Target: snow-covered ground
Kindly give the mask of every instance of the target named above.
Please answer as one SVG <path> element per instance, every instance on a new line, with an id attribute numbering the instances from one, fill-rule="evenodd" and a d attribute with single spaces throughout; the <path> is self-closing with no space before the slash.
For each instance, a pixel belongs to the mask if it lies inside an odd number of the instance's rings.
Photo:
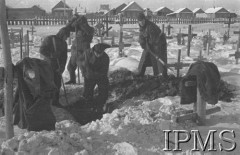
<path id="1" fill-rule="evenodd" d="M 181 45 L 177 45 L 176 38 L 168 40 L 168 62 L 173 63 L 177 61 L 178 48 L 182 50 L 181 61 L 187 63 L 192 63 L 202 49 L 202 44 L 201 37 L 208 32 L 208 28 L 212 30 L 211 34 L 216 40 L 216 45 L 209 55 L 203 50 L 203 56 L 216 64 L 221 74 L 222 79 L 232 85 L 236 97 L 232 99 L 232 102 L 225 102 L 221 101 L 216 105 L 221 107 L 221 111 L 206 117 L 208 118 L 205 126 L 198 126 L 194 123 L 188 122 L 181 124 L 174 123 L 169 116 L 174 113 L 174 109 L 178 108 L 187 109 L 192 109 L 192 105 L 180 105 L 180 96 L 172 97 L 168 96 L 151 101 L 145 101 L 138 106 L 131 107 L 127 106 L 120 109 L 115 110 L 110 114 L 104 114 L 102 119 L 87 124 L 82 126 L 72 121 L 70 116 L 66 117 L 61 115 L 68 115 L 59 109 L 53 109 L 58 116 L 63 116 L 58 120 L 70 119 L 70 121 L 63 121 L 56 124 L 57 130 L 49 132 L 27 132 L 15 127 L 15 136 L 13 139 L 6 141 L 2 144 L 2 149 L 10 154 L 17 150 L 23 154 L 54 154 L 102 155 L 109 154 L 126 155 L 138 155 L 173 154 L 170 152 L 164 152 L 165 139 L 163 130 L 188 130 L 195 129 L 199 130 L 204 139 L 206 138 L 209 130 L 217 129 L 217 133 L 225 129 L 234 130 L 236 137 L 234 138 L 230 136 L 237 143 L 237 147 L 234 152 L 205 152 L 205 154 L 239 154 L 240 150 L 240 141 L 239 137 L 240 133 L 240 65 L 236 65 L 234 57 L 229 57 L 229 54 L 233 54 L 236 50 L 236 44 L 237 36 L 232 35 L 229 41 L 224 46 L 222 43 L 222 35 L 227 29 L 225 25 L 221 24 L 201 24 L 197 25 L 193 25 L 193 31 L 198 36 L 192 39 L 190 58 L 186 53 L 186 46 Z M 124 40 L 125 42 L 132 43 L 130 47 L 124 48 L 124 52 L 127 57 L 118 58 L 118 48 L 111 48 L 106 51 L 110 58 L 110 72 L 121 68 L 125 68 L 133 72 L 136 71 L 141 56 L 142 50 L 137 40 L 138 29 L 129 29 L 123 33 L 126 35 L 133 35 L 133 39 Z M 60 27 L 42 27 L 38 26 L 34 38 L 36 45 L 40 43 L 41 37 L 56 33 Z M 180 144 L 185 154 L 199 154 L 201 153 L 189 151 L 194 147 L 192 138 L 188 143 Z M 187 25 L 172 25 L 174 27 L 173 34 L 175 36 L 181 27 L 181 32 L 187 32 Z M 15 64 L 19 59 L 19 48 L 12 48 L 12 59 Z M 4 140 L 5 127 L 4 118 L 1 118 L 0 129 L 0 137 Z M 38 48 L 30 47 L 30 56 L 39 58 Z M 228 148 L 232 146 L 224 142 L 216 136 L 215 141 L 216 149 L 218 149 L 218 144 L 222 143 Z M 118 36 L 118 25 L 113 25 L 113 29 L 108 35 Z M 76 94 L 82 93 L 80 89 L 83 85 L 65 87 L 76 90 L 74 87 L 80 88 Z M 68 81 L 68 74 L 66 70 L 63 74 L 64 81 Z M 137 28 L 137 25 L 124 25 L 124 28 Z M 238 24 L 232 26 L 231 32 L 238 29 Z M 182 75 L 186 74 L 187 68 L 181 70 Z M 147 73 L 152 75 L 152 70 L 148 68 Z M 97 43 L 97 38 L 94 38 L 92 45 Z M 174 142 L 174 137 L 170 137 L 170 141 Z M 169 72 L 169 74 L 176 74 L 176 72 Z M 172 149 L 174 144 L 169 144 Z M 213 106 L 207 105 L 208 108 Z M 116 43 L 119 40 L 115 39 Z"/>

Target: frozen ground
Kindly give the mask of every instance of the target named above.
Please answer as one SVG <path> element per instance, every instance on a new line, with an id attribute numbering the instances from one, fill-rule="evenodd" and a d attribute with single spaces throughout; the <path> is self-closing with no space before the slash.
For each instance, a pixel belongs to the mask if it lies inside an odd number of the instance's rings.
<path id="1" fill-rule="evenodd" d="M 234 139 L 237 144 L 237 149 L 233 152 L 207 152 L 204 154 L 239 154 L 240 150 L 240 141 L 239 137 L 240 133 L 240 90 L 240 66 L 235 64 L 235 60 L 233 57 L 229 58 L 229 54 L 236 52 L 236 44 L 237 36 L 232 35 L 227 44 L 223 45 L 221 36 L 228 29 L 222 24 L 200 24 L 198 25 L 193 25 L 193 32 L 199 34 L 192 41 L 190 58 L 186 54 L 186 46 L 182 46 L 177 45 L 176 38 L 168 41 L 168 59 L 169 63 L 173 63 L 177 61 L 177 53 L 178 49 L 182 49 L 182 61 L 191 63 L 198 56 L 199 52 L 202 48 L 201 36 L 207 33 L 209 28 L 212 29 L 212 34 L 216 41 L 216 45 L 209 55 L 203 50 L 203 56 L 218 66 L 222 79 L 232 85 L 235 95 L 231 102 L 227 102 L 219 101 L 218 105 L 223 109 L 219 112 L 211 115 L 207 117 L 206 126 L 198 126 L 194 123 L 188 122 L 181 124 L 174 124 L 166 114 L 172 114 L 174 107 L 185 109 L 192 109 L 192 105 L 180 105 L 180 96 L 172 97 L 168 96 L 151 101 L 146 101 L 138 106 L 130 107 L 127 106 L 114 111 L 110 114 L 105 114 L 102 119 L 86 124 L 88 125 L 81 126 L 71 121 L 65 121 L 56 123 L 57 131 L 35 133 L 37 132 L 27 132 L 15 127 L 15 138 L 2 144 L 2 148 L 10 152 L 18 148 L 19 152 L 27 152 L 31 154 L 61 154 L 75 154 L 73 153 L 94 155 L 107 154 L 132 155 L 138 154 L 142 155 L 153 154 L 173 154 L 170 152 L 164 152 L 164 134 L 162 130 L 187 129 L 185 130 L 198 129 L 205 139 L 209 130 L 215 129 L 219 132 L 225 129 L 234 130 L 236 135 Z M 118 48 L 112 48 L 105 50 L 111 59 L 110 68 L 110 72 L 123 67 L 135 72 L 138 65 L 142 50 L 137 41 L 137 37 L 138 29 L 129 29 L 124 34 L 135 36 L 132 40 L 125 40 L 125 42 L 130 42 L 132 46 L 124 49 L 124 53 L 128 56 L 123 58 L 118 58 Z M 40 44 L 41 37 L 56 33 L 60 27 L 36 27 L 36 34 L 34 37 L 34 43 Z M 82 90 L 82 85 L 66 86 L 68 90 L 75 90 L 69 98 L 73 101 L 77 99 Z M 74 119 L 68 113 L 60 109 L 53 109 L 57 117 L 58 121 Z M 187 143 L 180 146 L 186 154 L 192 154 L 188 151 L 193 148 L 193 139 Z M 174 27 L 173 34 L 175 36 L 181 27 L 181 32 L 187 32 L 187 25 L 172 25 Z M 12 48 L 12 59 L 15 64 L 19 59 L 19 48 Z M 5 127 L 4 118 L 2 117 L 0 122 L 0 136 L 4 141 Z M 38 49 L 32 46 L 30 56 L 39 58 Z M 109 35 L 117 36 L 118 25 L 114 25 L 113 30 Z M 216 135 L 215 144 L 218 150 L 218 144 L 223 142 Z M 137 25 L 125 25 L 124 28 L 137 28 Z M 64 81 L 68 80 L 68 75 L 66 71 L 63 73 Z M 238 30 L 237 25 L 233 25 L 231 30 Z M 186 73 L 187 68 L 181 69 L 181 74 Z M 152 70 L 148 68 L 147 73 L 152 75 Z M 174 137 L 170 137 L 170 141 L 174 142 Z M 230 147 L 228 143 L 224 143 L 225 147 Z M 62 104 L 65 104 L 64 98 L 62 97 Z M 93 44 L 98 41 L 95 37 Z M 176 74 L 176 72 L 169 72 L 169 74 Z M 200 154 L 197 151 L 193 154 Z M 172 143 L 170 147 L 175 147 Z M 131 102 L 137 102 L 135 99 Z M 208 108 L 213 106 L 208 105 Z"/>

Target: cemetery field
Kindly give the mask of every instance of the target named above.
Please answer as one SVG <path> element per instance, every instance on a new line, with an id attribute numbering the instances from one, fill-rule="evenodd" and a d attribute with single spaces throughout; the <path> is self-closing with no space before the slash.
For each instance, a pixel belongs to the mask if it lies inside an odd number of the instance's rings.
<path id="1" fill-rule="evenodd" d="M 175 95 L 169 93 L 170 87 L 167 83 L 163 89 L 146 90 L 141 90 L 142 94 L 129 98 L 119 99 L 131 89 L 138 91 L 137 84 L 147 85 L 147 80 L 153 80 L 147 77 L 145 82 L 138 84 L 139 81 L 135 81 L 126 86 L 124 77 L 117 79 L 124 83 L 118 88 L 112 88 L 109 97 L 108 104 L 121 104 L 122 106 L 108 114 L 104 114 L 103 118 L 83 125 L 72 122 L 74 119 L 65 109 L 53 108 L 53 110 L 58 122 L 56 126 L 58 131 L 28 132 L 15 126 L 15 138 L 8 141 L 4 141 L 5 126 L 4 117 L 0 118 L 0 136 L 2 144 L 1 148 L 13 153 L 23 151 L 35 154 L 61 153 L 66 154 L 74 154 L 78 152 L 80 154 L 99 155 L 103 154 L 144 155 L 148 154 L 151 155 L 161 154 L 165 155 L 176 154 L 200 154 L 200 152 L 191 152 L 194 141 L 192 137 L 188 142 L 180 144 L 182 151 L 176 153 L 164 151 L 166 138 L 163 130 L 183 130 L 187 131 L 194 130 L 198 130 L 204 141 L 208 135 L 210 130 L 216 130 L 214 144 L 216 151 L 209 152 L 206 148 L 204 153 L 208 155 L 223 154 L 239 154 L 240 148 L 240 65 L 236 63 L 235 57 L 229 57 L 230 54 L 234 54 L 237 50 L 237 45 L 238 35 L 232 32 L 240 30 L 240 24 L 232 24 L 230 31 L 230 38 L 227 42 L 223 44 L 223 35 L 228 29 L 226 24 L 198 24 L 192 25 L 192 32 L 198 36 L 193 37 L 190 46 L 190 55 L 187 55 L 187 37 L 185 37 L 186 45 L 178 45 L 176 37 L 181 28 L 181 33 L 188 33 L 188 25 L 180 25 L 172 24 L 171 34 L 172 39 L 167 39 L 168 47 L 168 64 L 175 64 L 178 60 L 178 51 L 181 50 L 180 61 L 189 65 L 194 62 L 199 56 L 200 50 L 206 61 L 215 63 L 218 68 L 225 90 L 222 91 L 220 101 L 215 105 L 211 105 L 207 104 L 207 109 L 216 107 L 220 107 L 220 111 L 207 116 L 206 124 L 203 126 L 199 126 L 194 122 L 188 120 L 182 123 L 176 123 L 167 116 L 173 116 L 174 110 L 192 110 L 194 105 L 180 105 L 180 97 L 177 92 Z M 136 73 L 142 51 L 138 41 L 138 24 L 127 24 L 123 26 L 123 43 L 130 43 L 131 47 L 124 47 L 123 51 L 126 57 L 118 57 L 119 47 L 114 47 L 104 50 L 110 56 L 109 76 L 112 77 L 113 72 L 119 71 L 119 74 L 123 76 L 120 71 L 125 69 L 124 73 L 128 71 Z M 36 26 L 33 36 L 30 36 L 33 42 L 34 46 L 30 46 L 30 57 L 34 57 L 39 58 L 38 50 L 41 43 L 41 39 L 48 35 L 55 34 L 63 26 Z M 80 77 L 81 85 L 66 85 L 69 102 L 74 102 L 78 100 L 83 90 L 83 78 Z M 230 152 L 224 151 L 220 151 L 219 145 L 221 144 L 226 148 L 231 148 L 233 143 L 224 141 L 219 137 L 219 133 L 224 130 L 233 131 L 234 135 L 230 133 L 226 133 L 226 137 L 233 140 L 237 147 Z M 212 48 L 208 51 L 203 49 L 203 36 L 209 32 L 210 28 L 213 40 L 212 41 Z M 119 25 L 113 25 L 109 24 L 113 27 L 109 33 L 109 37 L 115 37 L 115 44 L 118 44 L 119 30 Z M 20 47 L 15 47 L 11 49 L 12 55 L 12 60 L 14 64 L 20 60 Z M 175 147 L 175 138 L 173 134 L 169 138 L 171 150 Z M 189 66 L 179 69 L 179 76 L 185 76 Z M 60 101 L 62 105 L 67 105 L 63 93 L 63 89 L 61 93 Z M 177 71 L 173 68 L 167 72 L 170 75 L 177 76 Z M 67 81 L 69 77 L 67 70 L 65 69 L 63 76 L 64 81 Z M 94 37 L 91 46 L 99 42 L 99 37 Z M 146 74 L 152 76 L 152 68 L 147 68 Z M 24 146 L 19 142 L 23 139 L 26 139 L 28 143 Z M 24 26 L 23 31 L 25 35 L 27 29 L 30 30 L 30 26 Z M 186 136 L 183 134 L 180 138 L 185 140 Z M 20 26 L 9 26 L 9 28 L 15 28 Z M 2 66 L 2 57 L 0 60 L 0 66 Z M 158 24 L 161 29 L 163 24 Z M 2 89 L 0 95 L 4 95 Z M 209 149 L 209 143 L 205 146 Z M 232 95 L 226 99 L 229 94 Z M 67 134 L 58 134 L 62 132 Z M 199 143 L 198 148 L 201 150 Z M 160 85 L 164 85 L 164 81 Z M 149 88 L 154 86 L 149 85 Z"/>

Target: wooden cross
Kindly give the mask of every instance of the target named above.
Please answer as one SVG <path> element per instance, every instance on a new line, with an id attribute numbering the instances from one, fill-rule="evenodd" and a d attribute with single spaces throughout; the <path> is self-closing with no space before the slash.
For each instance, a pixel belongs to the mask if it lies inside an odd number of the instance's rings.
<path id="1" fill-rule="evenodd" d="M 236 62 L 237 65 L 238 63 L 238 59 L 240 58 L 240 54 L 239 50 L 240 46 L 240 30 L 238 31 L 234 31 L 234 34 L 238 34 L 238 39 L 237 48 L 237 52 L 236 50 L 235 54 L 231 54 L 228 56 L 232 57 L 230 56 L 235 56 Z"/>
<path id="2" fill-rule="evenodd" d="M 190 24 L 188 30 L 188 34 L 181 33 L 181 28 L 178 34 L 177 35 L 178 45 L 185 43 L 184 40 L 184 36 L 185 38 L 187 35 L 188 39 L 187 50 L 187 55 L 190 56 L 190 53 L 191 41 L 194 36 L 197 36 L 197 34 L 193 34 L 192 32 L 192 28 Z M 183 40 L 180 39 L 182 39 L 183 37 Z"/>
<path id="3" fill-rule="evenodd" d="M 192 38 L 195 36 L 197 36 L 197 34 L 193 34 L 192 32 L 192 28 L 190 24 L 188 30 L 188 32 L 187 37 L 188 35 L 188 39 L 187 50 L 187 56 L 190 56 L 190 50 Z"/>
<path id="4" fill-rule="evenodd" d="M 120 26 L 119 42 L 119 46 L 118 44 L 119 50 L 119 57 L 125 56 L 124 55 L 124 54 L 122 50 L 125 48 L 123 47 L 128 47 L 132 45 L 130 44 L 124 44 L 123 39 L 123 24 L 125 23 L 123 18 L 123 14 L 121 12 L 119 15 L 119 20 L 120 18 L 119 22 L 117 22 Z M 115 45 L 114 47 L 116 47 Z"/>
<path id="5" fill-rule="evenodd" d="M 108 32 L 110 29 L 109 30 L 109 25 L 108 24 L 113 22 L 115 21 L 111 21 L 108 19 L 108 15 L 107 13 L 105 17 L 107 18 L 101 22 L 104 22 L 106 25 L 106 32 L 105 33 L 108 38 Z"/>
<path id="6" fill-rule="evenodd" d="M 12 46 L 13 49 L 14 47 L 14 37 L 15 39 L 14 33 L 15 33 L 11 27 L 9 34 L 9 39 Z"/>
<path id="7" fill-rule="evenodd" d="M 206 121 L 206 115 L 210 115 L 215 113 L 221 111 L 221 108 L 218 106 L 212 108 L 206 109 L 206 102 L 201 98 L 198 88 L 197 90 L 197 103 L 194 103 L 194 105 L 193 110 L 187 110 L 179 112 L 175 115 L 177 115 L 176 122 L 178 123 L 185 122 L 187 120 L 192 120 L 196 122 L 198 122 L 199 125 L 204 125 Z"/>
<path id="8" fill-rule="evenodd" d="M 22 51 L 23 36 L 23 28 L 11 28 L 9 33 L 9 35 L 10 33 L 9 38 L 12 44 L 12 47 L 15 47 L 14 44 L 16 38 L 15 37 L 15 33 L 19 33 L 18 36 L 19 34 L 19 38 L 17 38 L 20 43 L 20 57 L 22 60 L 22 55 L 23 49 Z"/>
<path id="9" fill-rule="evenodd" d="M 181 76 L 180 75 L 180 69 L 184 68 L 182 67 L 187 67 L 191 64 L 183 63 L 181 61 L 181 49 L 179 49 L 178 52 L 178 62 L 174 64 L 167 64 L 167 67 L 174 67 L 177 71 L 177 77 Z"/>
<path id="10" fill-rule="evenodd" d="M 170 35 L 171 31 L 172 27 L 173 28 L 169 23 L 167 27 L 166 28 L 168 37 Z"/>
<path id="11" fill-rule="evenodd" d="M 176 113 L 177 117 L 176 118 L 176 122 L 181 123 L 179 122 L 183 122 L 187 120 L 192 120 L 198 123 L 198 125 L 205 125 L 206 119 L 206 115 L 208 115 L 221 111 L 221 108 L 218 106 L 208 109 L 206 109 L 206 102 L 202 97 L 200 93 L 199 87 L 197 85 L 197 81 L 185 81 L 184 86 L 187 87 L 194 87 L 198 90 L 196 92 L 197 100 L 193 105 L 193 110 L 188 110 L 180 111 Z"/>
<path id="12" fill-rule="evenodd" d="M 211 29 L 209 29 L 207 40 L 207 52 L 209 56 L 209 52 L 211 47 L 211 43 L 213 39 L 211 35 Z"/>
<path id="13" fill-rule="evenodd" d="M 123 42 L 123 14 L 120 13 L 119 16 L 120 20 L 119 23 L 120 27 L 119 42 L 119 56 L 122 57 L 123 56 L 123 52 L 122 51 L 124 47 Z"/>
<path id="14" fill-rule="evenodd" d="M 179 29 L 179 33 L 177 35 L 177 41 L 178 45 L 182 45 L 182 39 L 183 35 L 182 37 L 183 34 L 181 33 L 181 29 Z"/>
<path id="15" fill-rule="evenodd" d="M 22 61 L 23 55 L 23 47 L 22 49 L 23 43 L 23 29 L 22 27 L 20 33 L 19 31 L 20 39 L 20 58 Z"/>
<path id="16" fill-rule="evenodd" d="M 232 18 L 231 13 L 228 18 L 228 22 L 223 23 L 228 25 L 227 39 L 227 40 L 231 37 L 229 35 L 231 24 L 234 24 L 236 22 L 230 20 L 232 19 Z"/>
<path id="17" fill-rule="evenodd" d="M 179 29 L 179 33 L 177 35 L 177 39 L 178 45 L 185 45 L 185 42 L 184 37 L 189 36 L 187 34 L 181 33 L 181 29 Z"/>
<path id="18" fill-rule="evenodd" d="M 26 56 L 29 57 L 29 50 L 30 52 L 29 47 L 29 33 L 30 31 L 33 35 L 33 32 L 37 32 L 32 30 L 31 31 L 27 30 L 27 39 L 26 37 L 27 41 L 26 39 L 27 43 L 27 49 L 26 47 L 27 51 L 25 51 L 26 55 L 24 57 Z M 26 43 L 25 42 L 25 44 L 26 44 Z"/>
<path id="19" fill-rule="evenodd" d="M 172 39 L 174 37 L 170 36 L 170 32 L 169 25 L 166 27 L 164 26 L 166 25 L 162 24 L 161 33 L 165 33 L 165 28 L 167 29 L 168 33 L 168 35 L 166 35 L 166 39 Z M 181 44 L 180 42 L 179 44 Z M 171 28 L 172 28 L 172 27 L 171 26 Z"/>
<path id="20" fill-rule="evenodd" d="M 101 36 L 102 32 L 104 29 L 104 24 L 99 22 L 100 23 L 98 23 L 94 26 L 95 30 L 95 35 L 97 36 Z"/>
<path id="21" fill-rule="evenodd" d="M 30 32 L 32 33 L 32 36 L 34 32 L 36 32 L 34 29 L 36 28 L 32 25 L 30 28 Z"/>
<path id="22" fill-rule="evenodd" d="M 197 61 L 203 61 L 208 60 L 202 56 L 202 50 L 199 51 L 199 56 L 193 60 Z"/>

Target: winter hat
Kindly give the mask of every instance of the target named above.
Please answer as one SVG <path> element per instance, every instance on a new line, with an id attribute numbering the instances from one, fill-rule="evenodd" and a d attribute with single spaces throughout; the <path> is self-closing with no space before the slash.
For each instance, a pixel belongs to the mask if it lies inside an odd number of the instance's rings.
<path id="1" fill-rule="evenodd" d="M 141 21 L 145 19 L 146 19 L 144 13 L 142 12 L 141 11 L 138 15 L 137 19 L 139 20 L 137 21 Z"/>
<path id="2" fill-rule="evenodd" d="M 97 52 L 99 54 L 103 53 L 105 49 L 112 47 L 111 46 L 105 43 L 99 43 L 93 46 L 93 51 Z"/>

